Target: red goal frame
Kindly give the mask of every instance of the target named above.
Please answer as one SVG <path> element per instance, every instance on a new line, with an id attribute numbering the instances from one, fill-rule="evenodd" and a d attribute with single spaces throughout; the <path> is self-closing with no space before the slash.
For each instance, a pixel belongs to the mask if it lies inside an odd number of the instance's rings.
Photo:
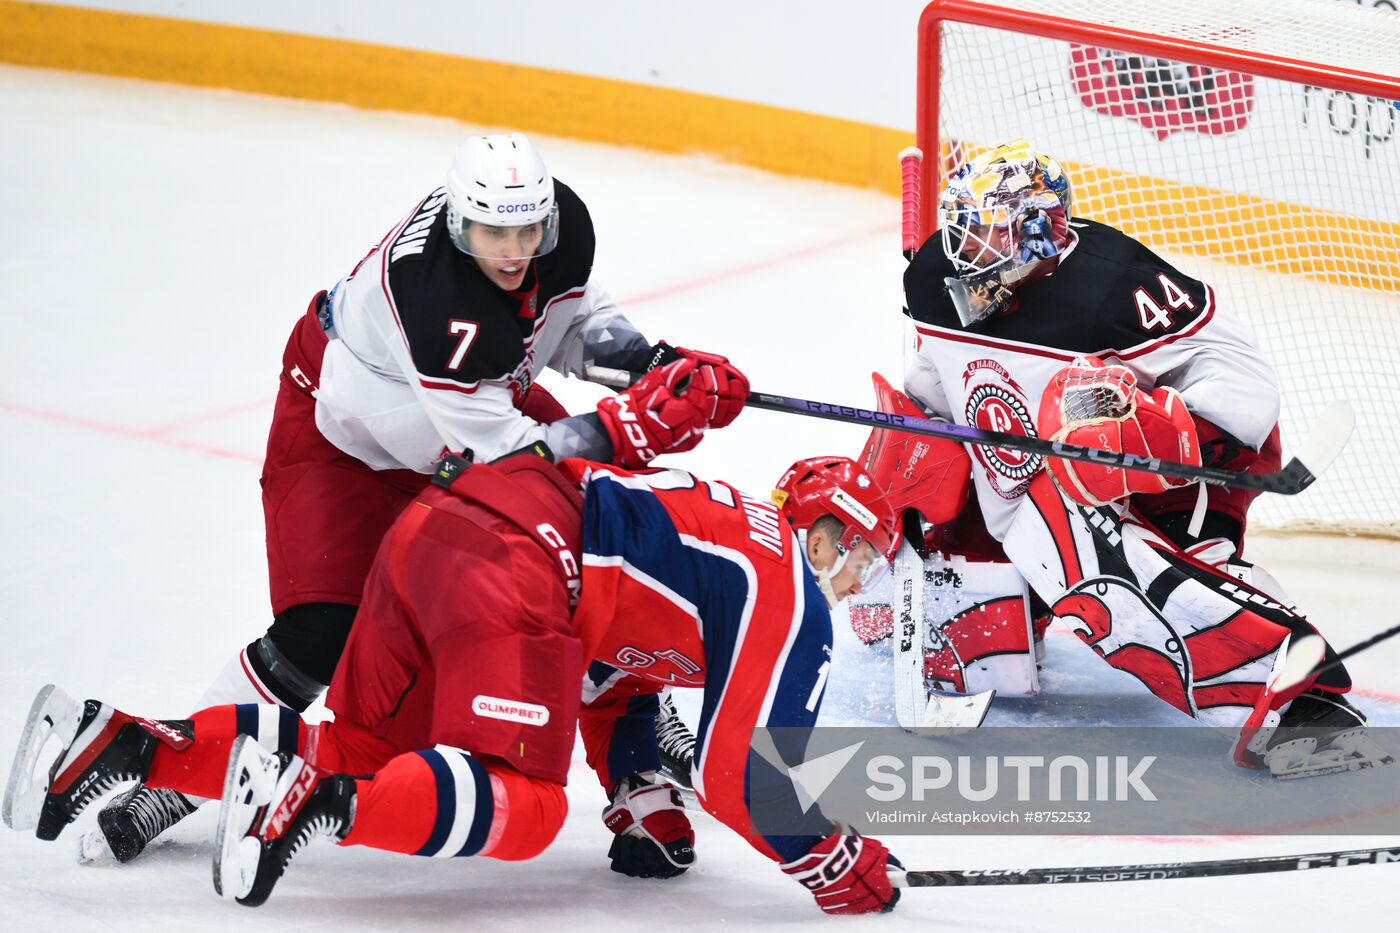
<path id="1" fill-rule="evenodd" d="M 924 156 L 920 170 L 921 189 L 927 196 L 921 198 L 919 222 L 923 237 L 935 229 L 937 193 L 940 189 L 939 76 L 940 26 L 945 22 L 957 22 L 1146 55 L 1391 100 L 1400 100 L 1400 76 L 1392 77 L 1207 43 L 1164 37 L 1108 25 L 1083 23 L 1074 20 L 1001 7 L 973 0 L 933 0 L 922 12 L 919 23 L 916 102 L 917 109 L 916 138 Z"/>

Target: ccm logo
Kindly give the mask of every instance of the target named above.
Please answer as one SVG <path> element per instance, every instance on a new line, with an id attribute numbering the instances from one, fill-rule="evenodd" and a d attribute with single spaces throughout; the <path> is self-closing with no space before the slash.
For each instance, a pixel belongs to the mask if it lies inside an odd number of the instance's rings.
<path id="1" fill-rule="evenodd" d="M 654 459 L 657 455 L 648 445 L 648 439 L 643 429 L 637 421 L 637 416 L 630 408 L 630 398 L 625 395 L 620 395 L 616 397 L 617 403 L 617 417 L 621 425 L 626 439 L 644 460 Z"/>
<path id="2" fill-rule="evenodd" d="M 472 701 L 472 708 L 476 715 L 535 726 L 544 726 L 549 720 L 549 710 L 542 706 L 478 694 Z"/>
<path id="3" fill-rule="evenodd" d="M 507 204 L 498 204 L 495 210 L 499 213 L 509 214 L 530 211 L 535 209 L 535 202 L 523 202 L 525 203 Z"/>

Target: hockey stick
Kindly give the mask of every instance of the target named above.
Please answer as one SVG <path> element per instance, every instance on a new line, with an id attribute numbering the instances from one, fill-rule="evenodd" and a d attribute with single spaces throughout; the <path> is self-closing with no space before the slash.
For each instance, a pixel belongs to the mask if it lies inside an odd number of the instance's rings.
<path id="1" fill-rule="evenodd" d="M 896 720 L 903 729 L 910 730 L 923 727 L 929 711 L 929 699 L 924 677 L 923 624 L 924 605 L 923 590 L 923 561 L 913 544 L 906 540 L 901 546 L 894 560 L 895 579 L 893 649 L 893 671 Z"/>
<path id="2" fill-rule="evenodd" d="M 1193 862 L 1137 864 L 1063 868 L 905 871 L 891 870 L 888 877 L 893 887 L 941 887 L 948 886 L 1054 884 L 1162 880 L 1278 872 L 1400 862 L 1400 847 L 1382 847 L 1299 855 L 1252 857 Z"/>
<path id="3" fill-rule="evenodd" d="M 813 417 L 870 427 L 894 428 L 902 431 L 1074 461 L 1084 461 L 1219 486 L 1256 490 L 1294 496 L 1313 484 L 1317 475 L 1343 450 L 1354 428 L 1354 415 L 1350 405 L 1342 401 L 1330 403 L 1305 440 L 1307 457 L 1294 456 L 1281 470 L 1270 473 L 1252 474 L 1040 439 L 1036 437 L 993 431 L 960 424 L 772 394 L 753 392 L 746 401 L 748 407 Z M 584 369 L 587 380 L 623 389 L 637 378 L 625 371 L 590 365 Z"/>

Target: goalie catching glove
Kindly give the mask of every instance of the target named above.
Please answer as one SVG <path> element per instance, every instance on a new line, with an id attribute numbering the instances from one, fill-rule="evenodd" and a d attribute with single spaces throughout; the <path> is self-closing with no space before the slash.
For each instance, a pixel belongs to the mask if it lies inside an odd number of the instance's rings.
<path id="1" fill-rule="evenodd" d="M 1197 465 L 1200 461 L 1195 424 L 1179 394 L 1169 387 L 1159 387 L 1147 394 L 1138 389 L 1136 375 L 1124 366 L 1107 366 L 1095 357 L 1080 358 L 1053 376 L 1042 397 L 1036 425 L 1041 437 L 1051 441 Z M 1137 493 L 1158 493 L 1186 482 L 1161 475 L 1088 462 L 1047 457 L 1047 468 L 1062 491 L 1071 499 L 1085 506 L 1103 506 Z"/>
<path id="2" fill-rule="evenodd" d="M 603 812 L 603 822 L 615 835 L 609 854 L 612 870 L 633 877 L 671 878 L 686 871 L 695 861 L 693 830 L 685 814 L 680 794 L 674 786 L 659 780 L 653 772 L 629 776 L 614 789 L 611 803 Z"/>
<path id="3" fill-rule="evenodd" d="M 899 899 L 899 891 L 891 886 L 887 869 L 904 867 L 881 842 L 838 827 L 836 832 L 817 843 L 807 855 L 781 866 L 783 871 L 793 877 L 812 893 L 819 907 L 828 914 L 856 914 L 891 911 Z"/>

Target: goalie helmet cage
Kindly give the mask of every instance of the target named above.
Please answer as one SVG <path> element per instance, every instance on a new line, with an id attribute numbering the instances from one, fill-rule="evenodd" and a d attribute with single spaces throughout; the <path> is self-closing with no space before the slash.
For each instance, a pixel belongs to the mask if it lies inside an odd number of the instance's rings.
<path id="1" fill-rule="evenodd" d="M 1297 497 L 1263 496 L 1250 511 L 1254 526 L 1400 536 L 1400 180 L 1400 14 L 1324 0 L 1113 0 L 934 0 L 920 19 L 917 136 L 922 152 L 920 221 L 925 235 L 935 229 L 938 194 L 951 168 L 1000 142 L 1023 137 L 1065 166 L 1072 183 L 1075 215 L 1108 223 L 1138 238 L 1189 274 L 1212 284 L 1222 304 L 1246 319 L 1280 376 L 1284 457 L 1331 400 L 1345 397 L 1358 409 L 1358 429 L 1346 451 L 1314 487 Z"/>

